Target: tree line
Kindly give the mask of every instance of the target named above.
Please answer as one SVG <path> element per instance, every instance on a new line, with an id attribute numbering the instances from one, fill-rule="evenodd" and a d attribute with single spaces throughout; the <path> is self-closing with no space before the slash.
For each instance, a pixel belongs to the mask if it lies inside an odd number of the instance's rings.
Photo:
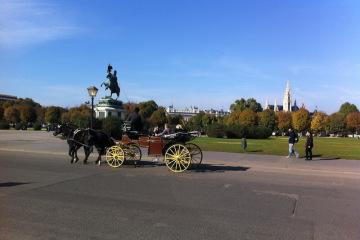
<path id="1" fill-rule="evenodd" d="M 228 116 L 219 117 L 203 112 L 201 112 L 186 121 L 179 115 L 172 116 L 167 114 L 165 108 L 160 106 L 153 100 L 136 103 L 126 103 L 122 105 L 126 111 L 127 115 L 134 111 L 136 106 L 140 109 L 139 113 L 143 121 L 144 130 L 150 129 L 156 126 L 161 126 L 166 123 L 173 126 L 180 124 L 187 130 L 191 131 L 196 130 L 207 134 L 211 136 L 222 137 L 243 137 L 264 138 L 270 136 L 273 131 L 279 134 L 286 133 L 289 128 L 292 128 L 299 132 L 303 132 L 309 130 L 316 134 L 333 134 L 342 135 L 360 133 L 360 114 L 356 105 L 347 102 L 341 105 L 338 111 L 329 115 L 323 112 L 316 112 L 310 113 L 306 108 L 301 108 L 295 112 L 275 112 L 270 109 L 263 110 L 261 104 L 257 102 L 254 98 L 244 99 L 242 98 L 234 102 L 230 107 L 231 112 Z M 45 124 L 58 124 L 66 122 L 70 122 L 84 128 L 89 126 L 91 114 L 91 109 L 86 105 L 69 108 L 64 108 L 56 106 L 52 106 L 44 107 L 28 98 L 22 99 L 21 98 L 14 101 L 10 101 L 0 102 L 0 128 L 7 128 L 11 126 L 17 127 L 26 125 L 38 128 Z M 122 122 L 118 118 L 111 117 L 103 120 L 96 119 L 94 123 L 94 128 L 104 129 L 114 135 L 120 134 Z"/>
<path id="2" fill-rule="evenodd" d="M 303 107 L 294 112 L 288 112 L 280 111 L 276 112 L 270 109 L 263 110 L 260 104 L 253 98 L 247 99 L 248 100 L 242 99 L 236 101 L 230 106 L 231 112 L 228 116 L 211 120 L 216 126 L 217 133 L 219 137 L 226 136 L 231 138 L 232 133 L 225 133 L 231 129 L 238 129 L 238 131 L 244 131 L 243 128 L 250 128 L 258 127 L 257 131 L 266 131 L 263 129 L 267 129 L 280 135 L 287 133 L 288 129 L 292 128 L 301 133 L 309 130 L 316 134 L 326 135 L 333 134 L 344 136 L 349 133 L 353 134 L 360 133 L 360 114 L 357 106 L 348 102 L 343 103 L 337 112 L 329 115 L 320 111 L 316 111 L 311 113 Z M 210 116 L 198 115 L 188 121 L 193 123 L 197 129 L 204 129 L 208 128 Z M 247 134 L 241 134 L 244 136 Z"/>

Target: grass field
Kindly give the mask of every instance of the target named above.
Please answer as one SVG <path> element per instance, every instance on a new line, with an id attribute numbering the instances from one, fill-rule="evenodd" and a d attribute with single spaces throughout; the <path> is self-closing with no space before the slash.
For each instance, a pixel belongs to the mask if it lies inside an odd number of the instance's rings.
<path id="1" fill-rule="evenodd" d="M 313 153 L 314 157 L 354 159 L 360 159 L 360 140 L 349 138 L 314 138 L 314 144 Z M 288 152 L 288 139 L 284 137 L 270 137 L 272 138 L 259 140 L 247 139 L 248 144 L 247 153 L 264 154 L 286 156 Z M 243 152 L 241 146 L 241 139 L 222 139 L 218 138 L 198 137 L 193 142 L 197 144 L 205 151 L 239 152 Z M 295 149 L 300 153 L 300 157 L 305 155 L 304 147 L 305 138 L 301 138 L 301 140 L 295 145 Z"/>

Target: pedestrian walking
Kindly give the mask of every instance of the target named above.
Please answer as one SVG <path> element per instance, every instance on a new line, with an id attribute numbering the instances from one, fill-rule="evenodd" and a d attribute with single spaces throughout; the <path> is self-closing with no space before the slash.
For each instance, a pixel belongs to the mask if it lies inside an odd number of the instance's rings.
<path id="1" fill-rule="evenodd" d="M 306 134 L 305 152 L 306 156 L 306 160 L 312 160 L 312 155 L 313 141 L 313 137 L 311 132 L 307 131 Z"/>
<path id="2" fill-rule="evenodd" d="M 289 137 L 288 141 L 289 145 L 289 153 L 287 157 L 288 158 L 293 157 L 291 156 L 295 155 L 297 159 L 299 157 L 299 153 L 295 150 L 294 146 L 298 141 L 299 140 L 298 135 L 294 130 L 290 128 L 289 131 Z"/>
<path id="3" fill-rule="evenodd" d="M 244 152 L 246 152 L 247 146 L 247 140 L 244 136 L 241 140 L 241 145 Z"/>

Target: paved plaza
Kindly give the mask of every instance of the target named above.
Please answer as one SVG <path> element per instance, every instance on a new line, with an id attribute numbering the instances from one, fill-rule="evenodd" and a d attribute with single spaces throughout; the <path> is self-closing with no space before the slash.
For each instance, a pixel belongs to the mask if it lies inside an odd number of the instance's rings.
<path id="1" fill-rule="evenodd" d="M 84 165 L 80 162 L 71 166 L 65 141 L 55 137 L 49 132 L 15 131 L 0 131 L 0 239 L 197 239 L 333 239 L 360 239 L 360 161 L 318 158 L 310 162 L 300 159 L 289 159 L 279 156 L 209 152 L 204 153 L 204 164 L 201 168 L 190 170 L 181 174 L 174 174 L 161 164 L 153 164 L 152 158 L 144 157 L 144 164 L 140 167 L 135 168 L 129 164 L 117 169 L 108 167 L 105 162 L 100 166 L 93 164 Z M 95 154 L 90 157 L 91 163 L 95 161 Z M 79 155 L 83 157 L 83 149 Z"/>

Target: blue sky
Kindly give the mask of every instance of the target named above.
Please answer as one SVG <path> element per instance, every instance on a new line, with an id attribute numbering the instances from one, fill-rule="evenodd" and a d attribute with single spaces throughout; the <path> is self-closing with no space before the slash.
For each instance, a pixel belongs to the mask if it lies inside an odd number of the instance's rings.
<path id="1" fill-rule="evenodd" d="M 354 0 L 283 1 L 277 0 L 196 0 L 156 0 L 146 1 L 125 0 L 113 1 L 59 0 L 55 1 L 29 0 L 0 0 L 0 92 L 23 97 L 30 97 L 44 105 L 76 106 L 88 100 L 86 88 L 91 85 L 100 86 L 106 75 L 106 66 L 110 62 L 117 71 L 121 90 L 120 100 L 137 102 L 153 99 L 163 106 L 173 104 L 176 108 L 194 105 L 204 108 L 228 109 L 230 104 L 240 98 L 254 97 L 263 104 L 267 98 L 272 103 L 275 99 L 281 103 L 287 79 L 291 84 L 294 97 L 300 105 L 304 103 L 311 111 L 316 107 L 329 113 L 336 111 L 342 102 L 349 101 L 360 107 L 360 1 Z M 101 88 L 97 98 L 106 95 L 105 91 Z"/>

